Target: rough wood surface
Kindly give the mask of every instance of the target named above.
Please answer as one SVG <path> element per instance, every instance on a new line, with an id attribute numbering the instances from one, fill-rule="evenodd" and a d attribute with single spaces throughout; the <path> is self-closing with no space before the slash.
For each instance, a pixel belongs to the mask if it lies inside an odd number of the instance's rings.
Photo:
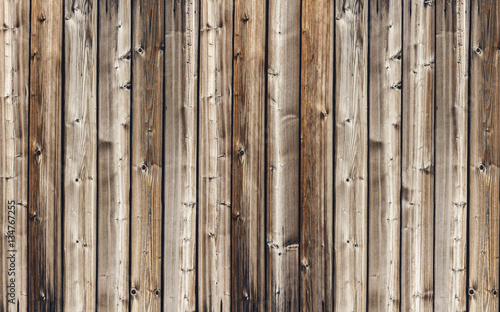
<path id="1" fill-rule="evenodd" d="M 139 0 L 132 3 L 132 72 L 133 76 L 132 85 L 132 99 L 131 186 L 131 207 L 132 213 L 131 230 L 130 311 L 161 311 L 162 261 L 162 200 L 163 106 L 164 26 L 164 2 L 160 0 Z"/>
<path id="2" fill-rule="evenodd" d="M 165 215 L 164 228 L 164 309 L 168 311 L 196 311 L 196 248 L 197 204 L 196 200 L 197 184 L 197 120 L 198 86 L 199 2 L 190 0 L 179 1 L 166 1 L 165 14 L 165 94 L 164 161 L 165 165 L 164 184 Z"/>
<path id="3" fill-rule="evenodd" d="M 334 109 L 333 105 L 334 49 L 334 5 L 333 1 L 324 0 L 302 1 L 301 78 L 301 147 L 300 188 L 301 222 L 300 243 L 300 310 L 305 311 L 329 311 L 333 309 L 333 167 L 334 162 L 333 157 Z"/>
<path id="4" fill-rule="evenodd" d="M 385 1 L 385 0 L 370 2 L 369 94 L 369 218 L 368 231 L 369 235 L 368 260 L 368 310 L 383 311 L 399 311 L 400 293 L 400 222 L 401 156 L 401 104 L 402 12 L 402 3 L 398 0 Z"/>
<path id="5" fill-rule="evenodd" d="M 98 208 L 97 303 L 97 309 L 105 311 L 129 311 L 129 227 L 130 205 L 129 201 L 130 187 L 130 153 L 131 61 L 131 0 L 108 0 L 99 2 L 99 63 L 98 125 L 99 129 L 98 138 Z"/>
<path id="6" fill-rule="evenodd" d="M 499 298 L 499 260 L 500 254 L 499 227 L 500 160 L 500 1 L 473 0 L 471 6 L 470 79 L 470 148 L 469 179 L 470 208 L 469 235 L 470 239 L 469 254 L 469 281 L 468 290 L 470 311 L 496 311 L 500 309 Z"/>
<path id="7" fill-rule="evenodd" d="M 401 311 L 432 311 L 434 294 L 433 279 L 434 175 L 434 75 L 435 7 L 432 1 L 405 0 L 403 4 L 403 43 L 403 106 L 402 143 L 403 147 L 402 158 L 402 185 L 401 288 Z"/>
<path id="8" fill-rule="evenodd" d="M 230 311 L 231 277 L 231 186 L 232 106 L 232 57 L 233 3 L 229 1 L 217 0 L 202 0 L 200 10 L 200 85 L 199 96 L 200 100 L 199 123 L 199 198 L 198 263 L 198 311 Z"/>
<path id="9" fill-rule="evenodd" d="M 300 46 L 300 32 L 301 0 L 283 1 L 274 0 L 269 2 L 268 31 L 268 65 L 267 128 L 268 136 L 266 173 L 267 171 L 267 234 L 266 238 L 267 248 L 267 294 L 268 310 L 273 311 L 299 311 L 299 283 L 295 282 L 299 280 L 300 202 L 299 189 L 300 177 L 299 173 L 300 165 Z"/>
<path id="10" fill-rule="evenodd" d="M 368 128 L 367 122 L 368 116 L 367 102 L 368 98 L 367 80 L 368 64 L 367 60 L 368 52 L 368 1 L 337 0 L 335 8 L 335 112 L 335 199 L 334 226 L 335 230 L 334 241 L 335 256 L 334 261 L 334 306 L 336 310 L 355 311 L 365 310 L 366 306 L 367 266 L 367 214 L 368 178 L 367 174 Z"/>
<path id="11" fill-rule="evenodd" d="M 0 243 L 0 254 L 2 258 L 0 262 L 1 281 L 0 288 L 0 311 L 27 311 L 27 218 L 28 196 L 28 179 L 29 97 L 29 66 L 30 6 L 28 2 L 22 1 L 5 0 L 0 5 L 0 176 L 0 225 L 2 236 Z"/>
<path id="12" fill-rule="evenodd" d="M 467 221 L 467 183 L 468 89 L 469 35 L 470 0 L 460 0 L 458 1 L 437 1 L 436 6 L 436 114 L 435 130 L 436 134 L 435 155 L 436 166 L 435 203 L 436 208 L 435 221 L 435 250 L 434 267 L 435 277 L 435 294 L 434 311 L 466 311 Z"/>
<path id="13" fill-rule="evenodd" d="M 266 298 L 265 287 L 265 167 L 265 87 L 266 9 L 266 2 L 262 0 L 255 1 L 245 0 L 236 0 L 234 18 L 234 73 L 233 80 L 234 84 L 233 109 L 233 138 L 232 225 L 232 271 L 238 273 L 232 274 L 232 309 L 236 311 L 264 311 Z"/>
<path id="14" fill-rule="evenodd" d="M 61 146 L 62 140 L 62 52 L 63 2 L 54 0 L 36 0 L 31 2 L 31 58 L 30 81 L 30 139 L 29 162 L 29 204 L 28 227 L 28 311 L 62 311 L 62 251 L 61 228 L 62 150 Z"/>

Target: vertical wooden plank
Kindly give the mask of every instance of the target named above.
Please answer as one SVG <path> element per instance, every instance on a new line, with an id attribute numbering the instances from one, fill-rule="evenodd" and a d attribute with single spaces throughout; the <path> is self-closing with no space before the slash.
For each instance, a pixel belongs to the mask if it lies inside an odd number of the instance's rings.
<path id="1" fill-rule="evenodd" d="M 334 285 L 335 309 L 354 311 L 361 311 L 366 309 L 367 262 L 367 186 L 368 178 L 367 173 L 368 129 L 367 120 L 368 116 L 367 103 L 368 98 L 367 79 L 368 64 L 367 60 L 368 46 L 368 1 L 338 0 L 335 3 L 335 57 L 336 61 L 335 66 L 336 79 L 335 88 L 335 152 L 335 213 L 334 217 L 335 239 L 334 246 L 335 250 Z"/>
<path id="2" fill-rule="evenodd" d="M 97 306 L 99 310 L 110 311 L 129 311 L 129 222 L 130 205 L 129 201 L 130 185 L 130 130 L 131 46 L 131 0 L 108 0 L 99 2 L 99 70 L 98 119 L 99 123 L 98 144 L 98 255 L 97 271 L 98 275 L 97 298 Z"/>
<path id="3" fill-rule="evenodd" d="M 232 104 L 232 64 L 233 2 L 220 0 L 202 0 L 200 10 L 200 66 L 199 157 L 199 226 L 198 237 L 199 241 L 198 250 L 198 311 L 230 311 L 231 275 L 231 188 Z"/>
<path id="4" fill-rule="evenodd" d="M 500 255 L 499 228 L 500 156 L 500 1 L 473 0 L 471 6 L 470 78 L 470 157 L 469 174 L 470 214 L 469 233 L 470 237 L 469 258 L 469 311 L 496 311 L 500 309 L 499 298 L 499 259 Z"/>
<path id="5" fill-rule="evenodd" d="M 63 2 L 54 0 L 36 0 L 31 2 L 31 60 L 30 83 L 30 147 L 29 174 L 28 263 L 28 311 L 62 311 L 62 264 L 61 219 L 62 153 L 61 149 L 62 125 L 62 53 Z"/>
<path id="6" fill-rule="evenodd" d="M 0 151 L 0 221 L 2 232 L 2 238 L 0 242 L 1 266 L 2 278 L 0 286 L 0 311 L 27 311 L 27 217 L 28 195 L 28 144 L 29 124 L 28 120 L 29 108 L 29 57 L 30 7 L 29 2 L 8 0 L 0 3 Z"/>
<path id="7" fill-rule="evenodd" d="M 333 311 L 333 178 L 333 146 L 334 116 L 333 112 L 334 42 L 334 2 L 327 0 L 302 1 L 301 98 L 301 150 L 300 185 L 301 224 L 300 241 L 300 309 L 304 311 Z"/>
<path id="8" fill-rule="evenodd" d="M 266 168 L 267 176 L 267 292 L 269 311 L 299 311 L 299 253 L 300 227 L 299 223 L 300 209 L 299 183 L 300 153 L 300 36 L 301 0 L 284 1 L 273 0 L 269 2 L 268 31 L 268 87 L 267 106 L 268 152 Z"/>
<path id="9" fill-rule="evenodd" d="M 232 214 L 233 219 L 232 228 L 232 309 L 239 311 L 265 310 L 265 186 L 265 60 L 266 38 L 266 1 L 261 1 L 236 0 L 234 18 L 234 72 L 233 81 L 234 85 L 233 110 L 233 169 L 232 200 L 233 205 Z"/>
<path id="10" fill-rule="evenodd" d="M 403 57 L 403 127 L 402 140 L 403 144 L 402 185 L 402 223 L 401 306 L 401 311 L 431 311 L 433 307 L 433 257 L 434 189 L 434 88 L 435 5 L 430 1 L 405 0 L 403 6 L 403 40 L 404 44 Z"/>
<path id="11" fill-rule="evenodd" d="M 64 139 L 64 169 L 63 258 L 63 311 L 84 311 L 95 310 L 96 268 L 96 234 L 97 195 L 96 191 L 97 175 L 97 71 L 97 5 L 94 1 L 72 0 L 65 0 L 64 9 L 64 52 L 64 81 L 64 124 L 65 128 Z"/>
<path id="12" fill-rule="evenodd" d="M 133 76 L 132 87 L 132 130 L 131 188 L 132 192 L 131 201 L 132 216 L 131 225 L 131 268 L 130 311 L 157 311 L 161 310 L 162 244 L 162 178 L 163 102 L 164 30 L 164 0 L 140 0 L 131 2 L 133 6 L 132 27 L 132 72 Z"/>
<path id="13" fill-rule="evenodd" d="M 197 184 L 197 117 L 198 85 L 198 68 L 199 2 L 195 0 L 166 0 L 165 5 L 165 96 L 164 161 L 165 165 L 164 184 L 165 209 L 164 236 L 164 311 L 196 311 L 196 224 L 197 200 L 196 196 Z"/>
<path id="14" fill-rule="evenodd" d="M 435 257 L 434 261 L 435 269 L 435 294 L 434 311 L 466 311 L 467 215 L 467 165 L 468 111 L 469 22 L 470 4 L 468 0 L 457 1 L 437 1 L 436 6 L 436 128 L 436 161 L 436 173 L 435 196 L 436 200 L 435 225 Z"/>
<path id="15" fill-rule="evenodd" d="M 369 219 L 368 230 L 369 236 L 368 259 L 368 310 L 383 311 L 399 311 L 400 294 L 399 290 L 400 266 L 400 212 L 401 168 L 401 89 L 402 27 L 402 2 L 398 0 L 385 1 L 379 0 L 370 3 L 369 48 L 369 203 Z"/>

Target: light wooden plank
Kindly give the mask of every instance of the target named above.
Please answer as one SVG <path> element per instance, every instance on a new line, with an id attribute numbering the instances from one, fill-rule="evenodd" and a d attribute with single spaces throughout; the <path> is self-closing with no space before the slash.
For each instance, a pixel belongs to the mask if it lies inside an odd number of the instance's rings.
<path id="1" fill-rule="evenodd" d="M 436 200 L 435 229 L 435 257 L 434 261 L 435 269 L 435 294 L 434 311 L 466 311 L 467 221 L 467 171 L 468 105 L 469 32 L 470 0 L 460 0 L 458 1 L 437 1 L 436 6 L 436 128 L 436 161 L 436 173 L 435 196 Z"/>
<path id="2" fill-rule="evenodd" d="M 300 183 L 301 226 L 300 239 L 300 311 L 333 311 L 333 173 L 334 109 L 333 105 L 334 91 L 334 2 L 327 0 L 302 1 L 301 74 L 301 152 Z"/>
<path id="3" fill-rule="evenodd" d="M 198 85 L 199 1 L 183 0 L 178 1 L 170 0 L 165 2 L 165 94 L 164 161 L 165 165 L 164 182 L 165 213 L 164 232 L 164 298 L 163 302 L 165 311 L 196 311 L 196 248 L 197 204 L 196 200 L 197 182 L 197 119 Z"/>
<path id="4" fill-rule="evenodd" d="M 28 259 L 28 311 L 62 311 L 62 249 L 61 228 L 62 148 L 62 64 L 63 2 L 54 0 L 36 0 L 31 2 L 31 59 L 30 82 L 30 145 L 29 176 Z"/>
<path id="5" fill-rule="evenodd" d="M 401 307 L 401 311 L 431 311 L 433 307 L 434 288 L 433 283 L 434 176 L 434 64 L 435 42 L 435 7 L 431 1 L 405 0 L 403 4 L 403 86 L 403 124 L 402 143 L 403 147 L 402 180 L 402 212 Z"/>
<path id="6" fill-rule="evenodd" d="M 132 211 L 131 230 L 131 242 L 130 311 L 161 311 L 162 245 L 162 185 L 163 98 L 164 35 L 164 0 L 139 0 L 132 2 L 132 76 L 132 139 L 131 146 L 131 207 Z"/>
<path id="7" fill-rule="evenodd" d="M 199 226 L 198 237 L 199 241 L 198 250 L 198 311 L 230 311 L 231 277 L 231 190 L 232 102 L 232 55 L 233 15 L 233 2 L 220 0 L 202 0 L 200 10 L 200 65 L 199 158 Z"/>
<path id="8" fill-rule="evenodd" d="M 243 311 L 264 310 L 266 297 L 265 288 L 265 140 L 265 92 L 266 2 L 262 0 L 257 1 L 241 0 L 236 0 L 234 18 L 234 73 L 233 80 L 234 86 L 233 109 L 233 152 L 232 216 L 233 220 L 232 225 L 232 309 L 236 311 Z"/>
<path id="9" fill-rule="evenodd" d="M 130 261 L 129 257 L 130 169 L 130 118 L 131 96 L 131 0 L 109 0 L 99 2 L 99 70 L 98 119 L 99 123 L 98 144 L 98 223 L 97 306 L 99 310 L 110 311 L 129 311 L 129 273 Z"/>
<path id="10" fill-rule="evenodd" d="M 300 230 L 299 220 L 300 214 L 300 177 L 299 173 L 300 165 L 300 46 L 301 0 L 283 1 L 271 0 L 269 4 L 268 28 L 268 84 L 267 113 L 268 149 L 266 166 L 267 178 L 267 293 L 268 309 L 272 311 L 299 311 L 299 252 Z"/>
<path id="11" fill-rule="evenodd" d="M 400 218 L 401 162 L 401 95 L 402 21 L 402 2 L 398 0 L 385 1 L 379 0 L 370 3 L 369 98 L 369 216 L 368 231 L 369 235 L 368 262 L 368 310 L 383 311 L 399 311 L 400 294 L 399 290 L 400 266 Z"/>
<path id="12" fill-rule="evenodd" d="M 499 261 L 500 253 L 499 230 L 499 221 L 500 205 L 499 201 L 500 185 L 500 57 L 500 1 L 473 0 L 471 5 L 470 80 L 470 149 L 469 180 L 470 208 L 469 233 L 470 237 L 469 258 L 469 281 L 468 290 L 470 311 L 496 311 L 500 310 L 499 297 Z"/>
<path id="13" fill-rule="evenodd" d="M 0 245 L 2 281 L 0 285 L 0 311 L 27 311 L 27 217 L 28 195 L 28 180 L 29 90 L 29 63 L 30 7 L 28 2 L 22 1 L 5 0 L 0 5 L 0 144 L 0 221 L 2 232 L 2 237 Z"/>

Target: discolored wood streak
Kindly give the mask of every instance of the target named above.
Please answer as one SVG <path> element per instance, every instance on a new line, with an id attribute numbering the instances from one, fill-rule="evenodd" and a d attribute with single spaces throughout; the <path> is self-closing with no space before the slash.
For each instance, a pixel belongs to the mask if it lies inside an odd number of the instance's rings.
<path id="1" fill-rule="evenodd" d="M 229 1 L 217 0 L 202 0 L 200 11 L 200 74 L 199 151 L 199 199 L 198 262 L 198 311 L 230 311 L 231 275 L 231 165 L 232 154 L 231 150 L 232 108 L 232 57 L 233 3 Z"/>
<path id="2" fill-rule="evenodd" d="M 131 242 L 130 311 L 161 311 L 162 245 L 162 168 L 163 108 L 164 24 L 164 2 L 160 0 L 139 0 L 132 3 L 132 69 L 133 73 L 132 90 L 132 125 L 131 172 L 131 207 L 132 211 L 131 230 Z"/>
<path id="3" fill-rule="evenodd" d="M 262 311 L 266 310 L 265 301 L 266 297 L 265 290 L 265 92 L 266 2 L 262 0 L 255 1 L 243 0 L 236 0 L 235 4 L 234 23 L 234 70 L 233 83 L 234 87 L 233 106 L 233 146 L 232 151 L 233 157 L 232 206 L 232 272 L 232 287 L 231 308 L 236 311 Z"/>
<path id="4" fill-rule="evenodd" d="M 165 14 L 165 98 L 164 161 L 165 165 L 164 182 L 165 213 L 164 230 L 164 288 L 163 297 L 164 311 L 196 311 L 196 246 L 197 204 L 196 200 L 197 182 L 197 137 L 198 67 L 199 21 L 198 10 L 199 2 L 188 0 L 180 1 L 166 1 Z"/>
<path id="5" fill-rule="evenodd" d="M 435 225 L 435 256 L 434 260 L 435 284 L 435 294 L 434 311 L 466 311 L 467 219 L 467 171 L 468 105 L 469 28 L 470 5 L 469 0 L 458 1 L 437 1 L 436 6 L 436 119 L 435 128 L 436 138 L 436 173 L 435 196 L 436 200 Z"/>
<path id="6" fill-rule="evenodd" d="M 285 1 L 274 1 L 269 1 L 268 32 L 268 61 L 267 76 L 268 82 L 267 113 L 268 147 L 266 168 L 267 176 L 267 234 L 266 238 L 267 258 L 267 295 L 268 309 L 272 311 L 299 311 L 299 305 L 299 266 L 299 253 L 300 227 L 299 223 L 300 209 L 299 183 L 300 153 L 300 32 L 301 0 Z"/>
<path id="7" fill-rule="evenodd" d="M 62 1 L 50 0 L 36 0 L 31 2 L 31 65 L 30 76 L 30 138 L 29 161 L 29 202 L 28 225 L 28 311 L 62 311 L 62 264 L 61 219 L 62 153 L 61 149 L 62 135 L 62 45 L 63 5 Z"/>
<path id="8" fill-rule="evenodd" d="M 301 224 L 300 241 L 300 310 L 305 311 L 329 311 L 333 309 L 333 258 L 333 139 L 334 109 L 333 105 L 334 43 L 334 5 L 333 1 L 322 0 L 302 1 L 301 100 L 301 153 L 300 176 L 300 220 Z"/>
<path id="9" fill-rule="evenodd" d="M 500 155 L 500 1 L 473 0 L 471 6 L 470 81 L 470 149 L 469 178 L 470 209 L 469 234 L 470 239 L 469 254 L 469 283 L 468 287 L 469 311 L 496 311 L 500 309 L 499 298 L 499 259 L 500 255 L 499 246 L 499 229 Z"/>
<path id="10" fill-rule="evenodd" d="M 29 57 L 30 7 L 29 2 L 21 1 L 5 0 L 0 5 L 0 137 L 0 224 L 2 236 L 0 243 L 0 253 L 2 257 L 0 264 L 1 279 L 0 288 L 0 311 L 27 311 L 27 305 L 27 226 L 28 186 L 28 151 L 29 125 L 28 121 L 29 101 Z M 16 279 L 12 285 L 11 278 Z"/>
<path id="11" fill-rule="evenodd" d="M 99 62 L 98 119 L 99 123 L 98 144 L 98 217 L 97 308 L 106 311 L 129 311 L 129 222 L 130 206 L 129 200 L 130 186 L 130 119 L 131 95 L 130 91 L 131 83 L 131 0 L 108 0 L 99 2 Z"/>
<path id="12" fill-rule="evenodd" d="M 401 110 L 402 26 L 402 4 L 400 0 L 376 1 L 370 3 L 370 17 L 369 84 L 369 187 L 369 216 L 368 231 L 369 235 L 368 258 L 368 310 L 383 311 L 399 311 L 400 295 L 399 291 L 400 240 L 400 211 L 401 167 Z"/>

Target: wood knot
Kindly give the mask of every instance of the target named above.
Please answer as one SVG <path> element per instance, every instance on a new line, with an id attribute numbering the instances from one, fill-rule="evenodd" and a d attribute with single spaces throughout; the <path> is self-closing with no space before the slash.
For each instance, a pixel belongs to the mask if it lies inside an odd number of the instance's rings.
<path id="1" fill-rule="evenodd" d="M 482 49 L 478 46 L 475 48 L 475 52 L 479 55 L 482 53 Z"/>
<path id="2" fill-rule="evenodd" d="M 146 164 L 142 164 L 141 166 L 141 170 L 145 172 L 147 169 L 147 168 Z"/>
<path id="3" fill-rule="evenodd" d="M 250 19 L 247 13 L 245 12 L 242 19 L 245 23 L 246 22 Z"/>
<path id="4" fill-rule="evenodd" d="M 498 295 L 498 290 L 497 289 L 493 289 L 492 291 L 492 295 L 495 297 L 499 296 Z"/>
<path id="5" fill-rule="evenodd" d="M 482 171 L 486 170 L 485 169 L 484 163 L 483 165 L 482 162 L 479 166 L 479 170 Z"/>
<path id="6" fill-rule="evenodd" d="M 161 293 L 159 289 L 155 289 L 154 292 L 154 293 L 157 298 L 160 294 Z"/>

